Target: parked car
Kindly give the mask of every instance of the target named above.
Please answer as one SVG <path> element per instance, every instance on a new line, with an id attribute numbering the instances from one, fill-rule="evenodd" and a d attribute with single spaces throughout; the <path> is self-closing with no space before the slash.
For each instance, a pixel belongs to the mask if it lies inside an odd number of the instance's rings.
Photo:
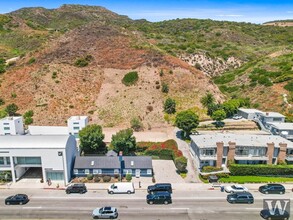
<path id="1" fill-rule="evenodd" d="M 235 120 L 243 119 L 242 118 L 242 116 L 235 114 L 232 118 Z"/>
<path id="2" fill-rule="evenodd" d="M 152 193 L 162 191 L 166 191 L 170 193 L 172 193 L 172 185 L 169 183 L 157 183 L 157 184 L 149 186 L 148 187 L 147 189 L 148 193 Z"/>
<path id="3" fill-rule="evenodd" d="M 260 192 L 266 194 L 284 194 L 285 192 L 285 187 L 283 185 L 279 184 L 269 184 L 261 186 L 260 185 L 259 190 Z"/>
<path id="4" fill-rule="evenodd" d="M 124 183 L 120 182 L 121 183 L 115 183 L 109 186 L 108 191 L 109 194 L 120 193 L 120 194 L 123 193 L 132 194 L 130 193 L 135 193 L 135 191 L 133 183 L 129 182 L 128 183 Z"/>
<path id="5" fill-rule="evenodd" d="M 290 216 L 290 215 L 285 209 L 284 212 L 279 212 L 278 209 L 277 209 L 272 212 L 271 213 L 269 209 L 263 209 L 265 210 L 261 210 L 260 215 L 263 218 L 269 220 L 273 220 L 277 219 L 288 220 Z"/>
<path id="6" fill-rule="evenodd" d="M 208 178 L 209 183 L 217 183 L 219 178 L 215 175 L 210 175 Z"/>
<path id="7" fill-rule="evenodd" d="M 240 192 L 247 192 L 248 190 L 247 188 L 241 185 L 234 185 L 230 186 L 226 186 L 225 188 L 225 192 L 229 193 Z"/>
<path id="8" fill-rule="evenodd" d="M 165 191 L 166 192 L 154 192 L 153 194 L 149 194 L 146 196 L 146 200 L 148 204 L 164 204 L 166 205 L 172 203 L 172 201 L 171 194 L 169 192 Z"/>
<path id="9" fill-rule="evenodd" d="M 254 199 L 251 193 L 247 192 L 241 192 L 239 193 L 234 193 L 227 195 L 227 201 L 230 203 L 247 203 L 249 204 L 254 203 Z"/>
<path id="10" fill-rule="evenodd" d="M 95 219 L 113 219 L 118 217 L 118 212 L 116 208 L 114 207 L 100 207 L 102 208 L 97 208 L 93 210 L 92 217 Z"/>
<path id="11" fill-rule="evenodd" d="M 66 192 L 67 194 L 74 193 L 81 193 L 79 194 L 86 193 L 87 191 L 87 189 L 84 183 L 77 183 L 79 184 L 74 184 L 68 187 L 67 186 Z"/>
<path id="12" fill-rule="evenodd" d="M 25 194 L 15 194 L 17 195 L 10 196 L 5 199 L 5 204 L 8 205 L 13 205 L 17 204 L 22 205 L 28 203 L 29 199 L 27 195 Z"/>

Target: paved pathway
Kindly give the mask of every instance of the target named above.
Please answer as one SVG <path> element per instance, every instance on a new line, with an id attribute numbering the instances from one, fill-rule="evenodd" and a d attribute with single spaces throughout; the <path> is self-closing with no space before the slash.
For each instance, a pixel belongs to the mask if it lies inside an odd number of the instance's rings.
<path id="1" fill-rule="evenodd" d="M 179 150 L 181 150 L 184 156 L 188 159 L 187 168 L 188 172 L 186 178 L 183 180 L 188 183 L 197 182 L 201 182 L 198 176 L 197 170 L 195 166 L 194 160 L 191 155 L 190 153 L 189 146 L 186 142 L 181 139 L 181 130 L 177 128 L 175 128 L 173 132 L 173 136 L 172 138 L 177 142 Z"/>

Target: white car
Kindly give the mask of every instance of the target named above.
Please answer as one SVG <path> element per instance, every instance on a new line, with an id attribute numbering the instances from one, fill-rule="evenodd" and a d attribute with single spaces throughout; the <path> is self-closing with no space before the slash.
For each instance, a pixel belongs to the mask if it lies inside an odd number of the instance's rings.
<path id="1" fill-rule="evenodd" d="M 240 192 L 247 192 L 248 190 L 247 188 L 241 185 L 233 185 L 229 186 L 226 186 L 225 188 L 225 192 L 229 193 Z"/>
<path id="2" fill-rule="evenodd" d="M 234 115 L 233 118 L 234 120 L 238 120 L 242 119 L 242 116 L 238 115 Z"/>
<path id="3" fill-rule="evenodd" d="M 95 219 L 113 219 L 118 217 L 118 212 L 116 208 L 114 207 L 100 207 L 102 208 L 97 208 L 93 210 L 92 217 Z"/>

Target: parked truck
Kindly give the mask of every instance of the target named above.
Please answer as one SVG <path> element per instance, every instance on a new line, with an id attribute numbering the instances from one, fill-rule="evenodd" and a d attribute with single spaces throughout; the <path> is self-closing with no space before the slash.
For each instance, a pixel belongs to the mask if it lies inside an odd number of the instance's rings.
<path id="1" fill-rule="evenodd" d="M 108 191 L 109 194 L 113 194 L 118 193 L 122 194 L 123 193 L 132 194 L 130 193 L 135 193 L 135 191 L 133 183 L 129 182 L 125 183 L 120 182 L 122 183 L 115 183 L 109 186 Z"/>

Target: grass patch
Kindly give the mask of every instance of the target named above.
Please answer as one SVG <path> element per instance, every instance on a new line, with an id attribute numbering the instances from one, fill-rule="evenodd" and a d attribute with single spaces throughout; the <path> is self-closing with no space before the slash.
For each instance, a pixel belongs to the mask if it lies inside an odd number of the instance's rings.
<path id="1" fill-rule="evenodd" d="M 230 176 L 226 178 L 220 178 L 220 180 L 219 181 L 223 183 L 237 183 L 241 184 L 246 183 L 275 183 L 292 182 L 293 184 L 293 178 L 285 177 L 275 177 L 257 176 Z"/>
<path id="2" fill-rule="evenodd" d="M 122 83 L 127 86 L 130 86 L 135 84 L 138 80 L 138 73 L 135 71 L 131 72 L 130 72 L 125 75 L 122 80 Z"/>
<path id="3" fill-rule="evenodd" d="M 180 175 L 183 179 L 186 178 L 187 174 L 188 173 L 180 173 Z"/>

